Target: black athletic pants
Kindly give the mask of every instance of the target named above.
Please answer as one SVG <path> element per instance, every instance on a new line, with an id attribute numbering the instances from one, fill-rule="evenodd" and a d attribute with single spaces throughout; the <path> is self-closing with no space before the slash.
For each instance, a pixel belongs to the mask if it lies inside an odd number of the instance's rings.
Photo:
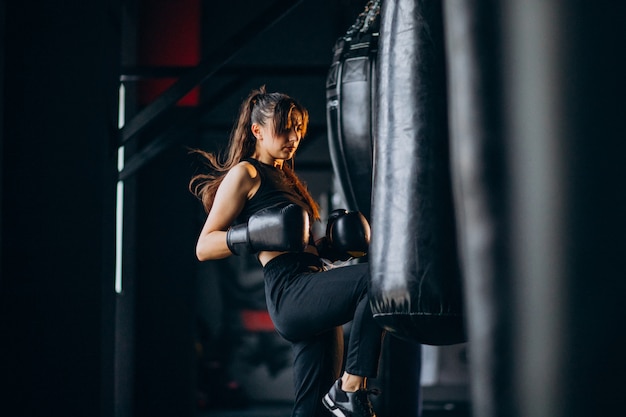
<path id="1" fill-rule="evenodd" d="M 350 336 L 347 347 L 345 370 L 349 373 L 372 378 L 377 375 L 383 331 L 373 318 L 368 299 L 369 265 L 364 263 L 325 270 L 320 257 L 307 253 L 287 253 L 273 259 L 264 266 L 266 296 L 268 311 L 279 334 L 292 343 L 294 358 L 295 403 L 292 417 L 318 417 L 327 415 L 320 401 L 338 376 L 341 368 L 342 343 L 341 326 L 351 321 Z"/>

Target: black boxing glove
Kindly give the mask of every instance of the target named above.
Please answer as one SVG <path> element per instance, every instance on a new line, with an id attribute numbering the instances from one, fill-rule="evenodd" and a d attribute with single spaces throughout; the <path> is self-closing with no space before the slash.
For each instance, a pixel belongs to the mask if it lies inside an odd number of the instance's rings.
<path id="1" fill-rule="evenodd" d="M 233 254 L 238 255 L 266 250 L 271 251 L 302 251 L 309 240 L 309 216 L 303 208 L 295 204 L 287 204 L 283 203 L 263 209 L 252 215 L 246 223 L 233 226 L 227 231 L 226 239 L 228 247 Z"/>
<path id="2" fill-rule="evenodd" d="M 350 212 L 343 209 L 337 209 L 330 213 L 327 223 L 326 231 L 326 235 L 316 242 L 316 246 L 320 256 L 331 261 L 346 260 L 365 256 L 368 251 L 370 240 L 370 226 L 366 219 L 361 213 L 356 211 Z"/>

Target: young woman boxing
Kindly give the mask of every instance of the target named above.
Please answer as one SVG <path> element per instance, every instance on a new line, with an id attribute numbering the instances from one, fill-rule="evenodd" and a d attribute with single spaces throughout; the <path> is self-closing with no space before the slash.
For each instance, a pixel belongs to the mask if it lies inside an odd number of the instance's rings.
<path id="1" fill-rule="evenodd" d="M 201 200 L 208 215 L 197 242 L 196 253 L 200 261 L 223 258 L 235 254 L 254 253 L 263 268 L 268 311 L 279 334 L 293 344 L 295 401 L 292 417 L 319 417 L 328 415 L 328 411 L 339 417 L 374 417 L 366 379 L 377 375 L 383 331 L 373 320 L 368 298 L 369 267 L 364 263 L 328 269 L 322 259 L 338 260 L 366 251 L 369 240 L 369 225 L 358 212 L 336 211 L 329 217 L 326 236 L 315 243 L 311 235 L 311 223 L 320 220 L 317 205 L 291 167 L 293 158 L 307 130 L 309 112 L 292 98 L 282 93 L 269 93 L 262 87 L 250 94 L 242 104 L 239 116 L 224 157 L 199 151 L 209 168 L 208 172 L 194 176 L 190 183 L 190 190 Z M 339 376 L 342 353 L 338 331 L 346 322 L 352 322 L 343 375 Z"/>

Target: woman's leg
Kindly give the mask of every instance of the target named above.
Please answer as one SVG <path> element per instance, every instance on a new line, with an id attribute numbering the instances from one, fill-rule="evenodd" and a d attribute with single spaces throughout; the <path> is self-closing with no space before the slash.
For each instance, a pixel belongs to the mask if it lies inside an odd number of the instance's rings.
<path id="1" fill-rule="evenodd" d="M 279 300 L 273 307 L 272 317 L 279 332 L 291 341 L 309 339 L 320 333 L 352 321 L 347 350 L 346 371 L 352 374 L 368 377 L 375 377 L 378 369 L 383 330 L 374 320 L 368 300 L 369 266 L 365 263 L 336 268 L 322 272 L 300 275 L 283 288 Z"/>
<path id="2" fill-rule="evenodd" d="M 374 377 L 377 373 L 383 331 L 373 319 L 368 300 L 369 264 L 359 264 L 337 268 L 321 272 L 308 272 L 307 264 L 300 264 L 300 260 L 288 255 L 283 255 L 265 267 L 267 305 L 277 330 L 285 338 L 294 343 L 296 383 L 296 409 L 293 416 L 307 416 L 316 412 L 318 405 L 310 403 L 316 399 L 319 405 L 324 392 L 319 392 L 319 388 L 328 382 L 310 382 L 324 379 L 315 370 L 320 368 L 320 350 L 315 341 L 317 337 L 328 331 L 351 321 L 353 322 L 348 347 L 347 368 L 349 372 L 365 377 Z"/>
<path id="3" fill-rule="evenodd" d="M 329 413 L 323 405 L 320 399 L 330 388 L 340 374 L 343 352 L 343 332 L 341 328 L 335 328 L 313 338 L 293 343 L 294 363 L 293 367 L 295 391 L 295 400 L 292 417 L 330 417 Z"/>
<path id="4" fill-rule="evenodd" d="M 362 298 L 357 305 L 356 309 L 350 330 L 350 336 L 348 342 L 345 369 L 347 373 L 358 376 L 369 377 L 376 377 L 378 372 L 378 367 L 382 344 L 383 330 L 374 320 L 368 297 L 367 296 Z"/>

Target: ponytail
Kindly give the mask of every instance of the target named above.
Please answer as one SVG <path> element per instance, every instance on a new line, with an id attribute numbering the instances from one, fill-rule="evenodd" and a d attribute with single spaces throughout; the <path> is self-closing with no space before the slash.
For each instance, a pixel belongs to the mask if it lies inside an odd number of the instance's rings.
<path id="1" fill-rule="evenodd" d="M 188 187 L 190 192 L 200 200 L 206 213 L 211 210 L 217 190 L 227 172 L 244 159 L 252 156 L 255 150 L 256 140 L 251 131 L 252 121 L 252 113 L 260 95 L 267 94 L 263 85 L 260 89 L 251 92 L 241 105 L 237 122 L 231 133 L 228 147 L 225 155 L 209 153 L 199 149 L 194 149 L 190 152 L 199 155 L 203 163 L 209 172 L 195 175 L 191 179 Z"/>

